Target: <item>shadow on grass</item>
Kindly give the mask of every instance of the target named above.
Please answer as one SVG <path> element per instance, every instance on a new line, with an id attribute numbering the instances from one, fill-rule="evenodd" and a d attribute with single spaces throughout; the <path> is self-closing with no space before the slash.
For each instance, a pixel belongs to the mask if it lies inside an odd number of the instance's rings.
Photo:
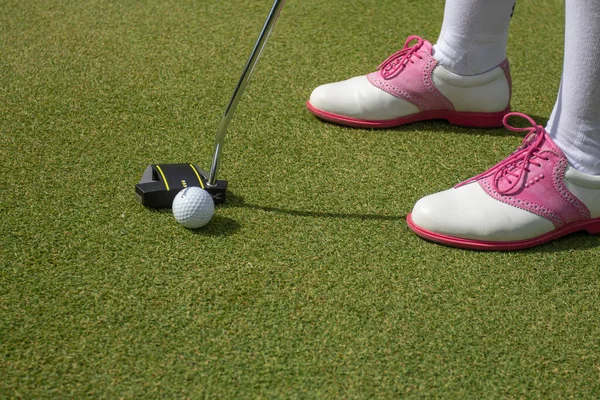
<path id="1" fill-rule="evenodd" d="M 591 235 L 584 231 L 576 232 L 540 246 L 534 248 L 522 250 L 523 252 L 542 253 L 558 253 L 567 252 L 575 250 L 582 250 L 600 248 L 600 235 Z"/>
<path id="2" fill-rule="evenodd" d="M 514 132 L 503 127 L 495 128 L 487 128 L 465 127 L 453 125 L 444 120 L 433 120 L 416 122 L 392 128 L 376 129 L 362 128 L 346 126 L 342 126 L 331 122 L 315 118 L 325 124 L 338 126 L 356 132 L 363 132 L 367 131 L 377 133 L 384 133 L 388 131 L 408 132 L 429 130 L 430 131 L 439 131 L 445 133 L 453 133 L 463 135 L 468 134 L 472 134 L 494 136 L 507 136 L 525 138 L 525 132 Z M 529 127 L 528 123 L 525 119 L 517 117 L 512 117 L 509 122 L 516 127 Z M 545 126 L 549 118 L 534 115 L 529 116 L 540 125 Z"/>
<path id="3" fill-rule="evenodd" d="M 192 234 L 202 236 L 229 236 L 239 231 L 243 225 L 233 219 L 219 215 L 218 208 L 242 208 L 279 213 L 295 216 L 319 218 L 332 218 L 387 221 L 400 221 L 404 223 L 407 215 L 394 215 L 390 216 L 373 214 L 322 212 L 296 210 L 246 203 L 243 197 L 236 195 L 228 190 L 225 204 L 217 206 L 217 210 L 211 221 L 204 227 L 189 230 Z M 162 213 L 171 213 L 171 209 L 152 209 L 151 212 Z"/>
<path id="4" fill-rule="evenodd" d="M 196 235 L 207 236 L 228 236 L 233 234 L 240 230 L 241 224 L 235 220 L 227 217 L 220 216 L 217 211 L 209 223 L 203 227 L 195 229 L 189 229 L 190 232 Z M 166 208 L 161 209 L 150 209 L 151 212 L 160 213 L 167 213 L 171 214 L 173 210 Z"/>
<path id="5" fill-rule="evenodd" d="M 242 197 L 228 191 L 225 207 L 235 207 L 259 210 L 267 212 L 273 212 L 296 216 L 320 218 L 333 218 L 350 219 L 371 220 L 394 221 L 403 221 L 406 219 L 406 215 L 382 215 L 372 214 L 350 213 L 322 212 L 297 210 L 287 209 L 246 203 Z"/>
<path id="6" fill-rule="evenodd" d="M 205 236 L 229 236 L 239 231 L 242 225 L 237 221 L 233 219 L 225 217 L 215 214 L 211 221 L 205 226 L 201 228 L 195 229 L 191 229 L 190 232 L 196 235 Z"/>

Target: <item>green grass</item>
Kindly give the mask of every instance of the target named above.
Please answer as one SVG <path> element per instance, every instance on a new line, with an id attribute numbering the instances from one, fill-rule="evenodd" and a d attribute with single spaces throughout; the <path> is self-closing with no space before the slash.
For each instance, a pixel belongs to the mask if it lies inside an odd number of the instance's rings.
<path id="1" fill-rule="evenodd" d="M 304 102 L 316 85 L 370 72 L 411 33 L 436 41 L 444 9 L 440 1 L 288 1 L 229 130 L 220 177 L 230 181 L 229 202 L 205 229 L 195 232 L 178 227 L 170 213 L 149 211 L 135 202 L 133 187 L 149 163 L 196 161 L 208 169 L 217 125 L 270 6 L 270 1 L 165 0 L 119 1 L 4 0 L 0 2 L 0 262 L 0 398 L 424 398 L 600 398 L 600 238 L 578 233 L 526 252 L 487 253 L 458 250 L 425 242 L 410 232 L 403 220 L 417 199 L 475 175 L 511 152 L 522 138 L 506 131 L 455 128 L 440 122 L 420 123 L 397 129 L 378 131 L 345 128 L 319 122 L 304 109 Z M 561 74 L 563 2 L 538 0 L 518 3 L 508 42 L 514 81 L 513 108 L 545 121 L 552 108 Z"/>

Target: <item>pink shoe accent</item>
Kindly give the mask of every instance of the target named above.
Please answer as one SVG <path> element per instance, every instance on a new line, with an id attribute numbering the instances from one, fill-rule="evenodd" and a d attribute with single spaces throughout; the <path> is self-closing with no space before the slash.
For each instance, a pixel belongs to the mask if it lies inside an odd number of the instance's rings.
<path id="1" fill-rule="evenodd" d="M 585 230 L 592 234 L 600 234 L 600 218 L 592 219 L 589 210 L 585 204 L 569 191 L 564 182 L 564 176 L 568 163 L 564 154 L 556 145 L 542 126 L 536 124 L 529 116 L 519 113 L 509 113 L 504 118 L 504 124 L 509 130 L 528 132 L 520 147 L 508 157 L 487 171 L 459 184 L 456 188 L 476 181 L 488 195 L 496 200 L 538 215 L 552 222 L 557 229 L 540 236 L 524 240 L 509 242 L 487 241 L 460 238 L 436 233 L 417 226 L 412 220 L 411 215 L 406 218 L 410 228 L 421 237 L 440 243 L 464 248 L 486 250 L 515 250 L 535 246 L 577 231 Z M 519 128 L 509 125 L 507 121 L 510 116 L 520 116 L 528 120 L 532 126 L 528 128 Z"/>
<path id="2" fill-rule="evenodd" d="M 510 67 L 508 59 L 505 59 L 499 66 L 501 67 L 504 72 L 506 78 L 508 83 L 509 91 L 509 98 L 512 98 L 512 80 L 510 72 Z"/>
<path id="3" fill-rule="evenodd" d="M 585 228 L 588 233 L 591 234 L 600 234 L 600 220 L 598 219 L 594 219 L 587 224 Z"/>
<path id="4" fill-rule="evenodd" d="M 412 103 L 418 107 L 420 111 L 428 111 L 432 110 L 443 111 L 454 111 L 454 107 L 450 101 L 437 90 L 432 79 L 432 72 L 438 62 L 432 55 L 433 45 L 417 36 L 410 36 L 406 41 L 402 50 L 392 55 L 378 67 L 377 71 L 367 75 L 368 80 L 375 86 L 384 91 Z M 412 47 L 408 47 L 412 41 L 417 41 Z"/>

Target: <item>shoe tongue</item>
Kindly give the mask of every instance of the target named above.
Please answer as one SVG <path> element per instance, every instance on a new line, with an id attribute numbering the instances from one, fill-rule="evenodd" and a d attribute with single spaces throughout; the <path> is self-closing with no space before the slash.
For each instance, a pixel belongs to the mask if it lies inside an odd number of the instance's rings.
<path id="1" fill-rule="evenodd" d="M 433 51 L 433 45 L 428 41 L 424 39 L 423 40 L 423 41 L 419 51 L 422 51 L 429 55 L 432 55 Z"/>
<path id="2" fill-rule="evenodd" d="M 546 131 L 547 130 L 541 128 L 536 135 L 531 135 L 528 140 L 532 143 L 536 141 L 539 137 L 538 135 L 541 135 L 541 138 L 537 146 L 540 151 L 549 151 L 559 155 L 559 157 L 564 157 L 564 155 L 560 148 L 559 148 Z M 508 177 L 508 179 L 500 179 L 497 183 L 499 192 L 511 192 L 513 187 L 521 187 L 521 185 L 514 185 L 512 181 L 515 177 Z M 522 165 L 522 161 L 509 167 L 513 172 L 517 170 Z M 522 176 L 521 181 L 525 181 L 529 178 L 526 173 Z M 520 149 L 524 149 L 523 144 Z"/>
<path id="3" fill-rule="evenodd" d="M 563 154 L 562 150 L 559 148 L 550 136 L 545 129 L 541 128 L 538 134 L 543 136 L 539 144 L 539 148 L 543 151 L 544 150 L 548 150 L 556 153 L 562 156 Z"/>

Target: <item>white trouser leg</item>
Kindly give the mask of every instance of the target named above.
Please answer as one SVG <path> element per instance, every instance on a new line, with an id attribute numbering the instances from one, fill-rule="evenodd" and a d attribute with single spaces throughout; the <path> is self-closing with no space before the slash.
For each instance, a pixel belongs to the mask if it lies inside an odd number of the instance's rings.
<path id="1" fill-rule="evenodd" d="M 563 70 L 560 88 L 555 105 L 546 129 L 567 157 L 571 165 L 580 171 L 589 174 L 600 175 L 600 0 L 566 0 L 565 42 Z"/>
<path id="2" fill-rule="evenodd" d="M 434 47 L 434 57 L 446 68 L 457 75 L 477 75 L 488 71 L 499 65 L 506 57 L 506 48 L 510 21 L 515 4 L 515 0 L 446 0 L 443 23 L 440 35 Z"/>

